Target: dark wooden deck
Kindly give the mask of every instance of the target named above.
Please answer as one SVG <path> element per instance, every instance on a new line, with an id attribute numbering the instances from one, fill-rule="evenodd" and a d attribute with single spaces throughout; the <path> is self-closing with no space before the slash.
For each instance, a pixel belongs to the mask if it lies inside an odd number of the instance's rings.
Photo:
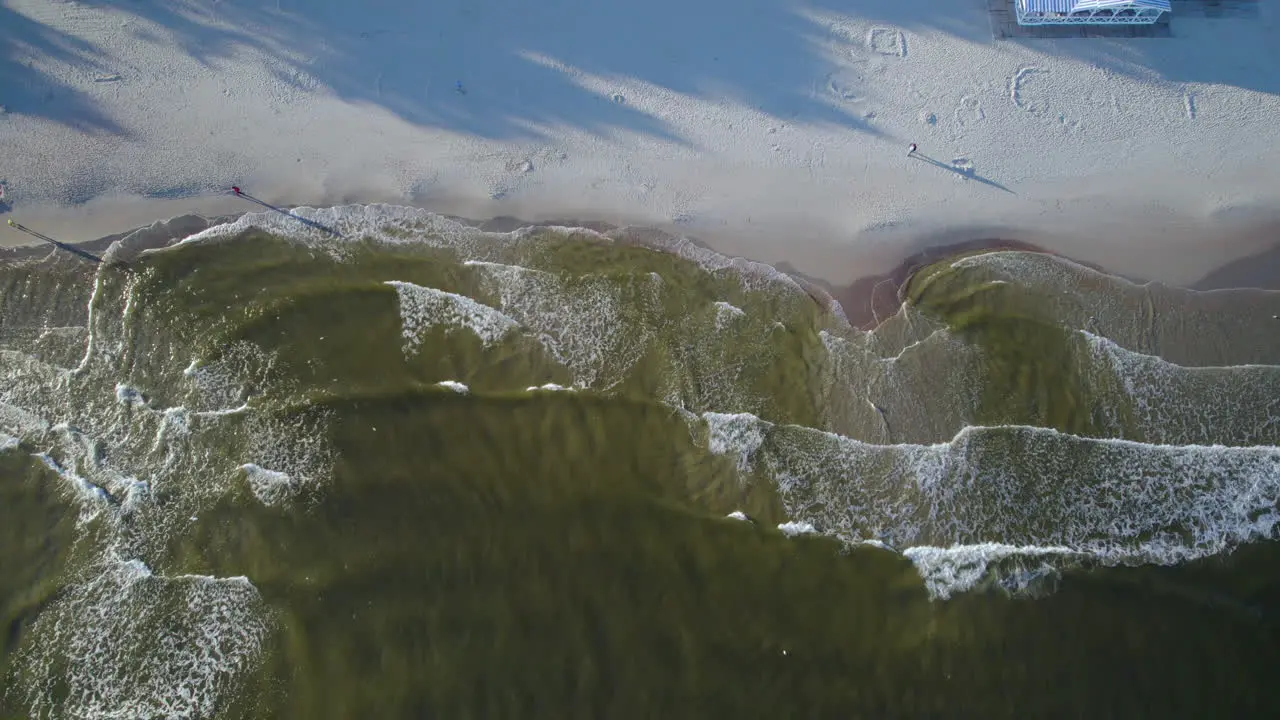
<path id="1" fill-rule="evenodd" d="M 1224 17 L 1255 18 L 1259 16 L 1259 0 L 1171 0 L 1172 11 L 1164 15 L 1157 23 L 1146 25 L 1111 25 L 1021 26 L 1017 24 L 1013 0 L 988 0 L 993 38 L 997 40 L 1021 38 L 1044 39 L 1073 38 L 1166 38 L 1175 37 L 1178 17 L 1220 18 Z"/>

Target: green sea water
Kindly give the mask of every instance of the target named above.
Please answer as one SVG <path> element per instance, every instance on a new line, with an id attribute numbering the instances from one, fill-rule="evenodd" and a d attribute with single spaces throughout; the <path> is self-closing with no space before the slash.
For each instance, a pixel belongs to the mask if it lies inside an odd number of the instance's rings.
<path id="1" fill-rule="evenodd" d="M 1022 253 L 984 253 L 926 268 L 904 290 L 907 306 L 872 332 L 853 331 L 822 294 L 764 266 L 731 260 L 686 243 L 555 228 L 488 234 L 437 216 L 361 207 L 316 212 L 347 237 L 334 239 L 263 216 L 173 247 L 136 253 L 123 242 L 104 267 L 36 261 L 0 269 L 0 684 L 0 717 L 1050 717 L 1273 717 L 1280 706 L 1270 687 L 1280 660 L 1280 508 L 1280 339 L 1270 325 L 1280 300 L 1270 293 L 1203 294 L 1132 284 L 1053 258 Z"/>

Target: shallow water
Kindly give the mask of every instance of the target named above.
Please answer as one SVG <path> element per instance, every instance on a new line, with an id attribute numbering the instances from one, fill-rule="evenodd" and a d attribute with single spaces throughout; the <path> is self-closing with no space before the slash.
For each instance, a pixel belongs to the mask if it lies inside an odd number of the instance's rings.
<path id="1" fill-rule="evenodd" d="M 490 234 L 420 211 L 373 206 L 303 212 L 346 236 L 338 240 L 274 215 L 252 215 L 165 249 L 139 253 L 122 241 L 105 267 L 39 262 L 0 269 L 0 607 L 4 610 L 0 710 L 16 717 L 221 717 L 846 716 L 1272 715 L 1280 704 L 1269 691 L 1280 649 L 1280 508 L 1280 295 L 1253 291 L 1198 293 L 1128 283 L 1053 257 L 1013 252 L 977 254 L 929 267 L 905 289 L 909 304 L 870 333 L 852 329 L 820 294 L 765 266 L 727 259 L 685 242 L 557 228 Z"/>

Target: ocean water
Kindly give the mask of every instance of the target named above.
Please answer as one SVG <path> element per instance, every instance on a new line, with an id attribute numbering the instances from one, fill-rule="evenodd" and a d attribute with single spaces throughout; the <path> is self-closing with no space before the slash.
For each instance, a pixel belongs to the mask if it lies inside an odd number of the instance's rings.
<path id="1" fill-rule="evenodd" d="M 424 212 L 380 205 L 297 210 L 340 237 L 276 214 L 251 214 L 162 248 L 120 240 L 102 265 L 30 259 L 0 269 L 0 718 L 570 717 L 1277 716 L 1273 684 L 1280 648 L 1280 294 L 1248 290 L 1202 293 L 1127 282 L 1056 257 L 1020 252 L 978 252 L 926 267 L 904 288 L 905 306 L 872 331 L 855 330 L 825 293 L 766 266 L 721 256 L 686 240 L 639 231 L 544 227 L 497 234 Z"/>

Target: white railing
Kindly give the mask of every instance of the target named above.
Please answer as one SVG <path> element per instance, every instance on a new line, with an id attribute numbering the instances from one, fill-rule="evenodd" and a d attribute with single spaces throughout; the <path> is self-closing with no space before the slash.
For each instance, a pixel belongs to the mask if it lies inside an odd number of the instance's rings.
<path id="1" fill-rule="evenodd" d="M 1084 10 L 1067 13 L 1024 11 L 1020 8 L 1016 8 L 1016 18 L 1019 25 L 1101 25 L 1120 24 L 1131 25 L 1156 23 L 1165 11 L 1147 8 L 1120 10 L 1103 9 L 1097 10 Z"/>

